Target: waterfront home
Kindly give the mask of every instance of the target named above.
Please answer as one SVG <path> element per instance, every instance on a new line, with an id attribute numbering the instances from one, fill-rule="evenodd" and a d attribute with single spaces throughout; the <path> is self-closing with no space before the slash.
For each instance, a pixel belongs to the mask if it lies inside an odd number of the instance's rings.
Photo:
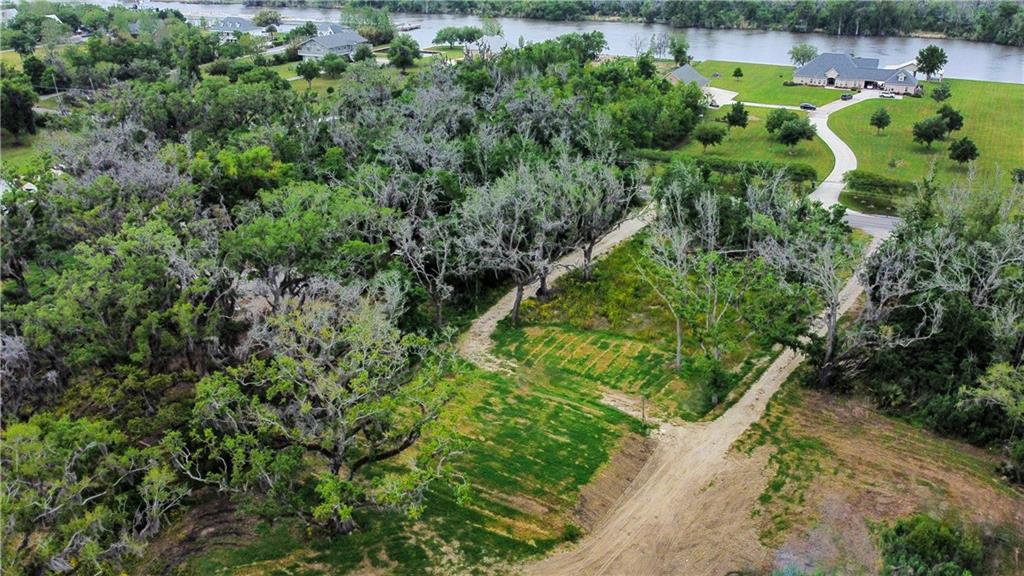
<path id="1" fill-rule="evenodd" d="M 898 94 L 914 94 L 921 90 L 913 70 L 906 68 L 888 69 L 879 66 L 879 60 L 874 58 L 861 58 L 846 54 L 832 53 L 825 53 L 819 55 L 812 61 L 797 69 L 794 73 L 793 82 L 804 85 L 830 87 L 845 89 L 875 89 Z"/>

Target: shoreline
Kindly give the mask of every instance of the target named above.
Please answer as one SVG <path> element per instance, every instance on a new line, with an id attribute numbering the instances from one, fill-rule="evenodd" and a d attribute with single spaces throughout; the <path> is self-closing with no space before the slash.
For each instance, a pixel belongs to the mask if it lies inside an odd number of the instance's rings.
<path id="1" fill-rule="evenodd" d="M 531 21 L 557 23 L 586 22 L 617 22 L 635 24 L 655 24 L 669 27 L 678 30 L 692 29 L 709 30 L 729 30 L 775 32 L 783 32 L 795 34 L 809 34 L 832 35 L 826 30 L 820 29 L 797 31 L 783 28 L 743 26 L 725 27 L 705 27 L 697 26 L 677 27 L 666 21 L 656 20 L 649 22 L 639 18 L 616 16 L 588 15 L 576 19 L 554 20 L 518 15 L 514 16 L 509 15 L 496 18 L 512 18 Z M 212 6 L 243 6 L 256 9 L 300 8 L 329 10 L 334 9 L 339 10 L 344 7 L 342 2 L 299 2 L 279 1 L 248 3 L 243 0 L 189 0 L 185 3 Z M 948 35 L 939 31 L 916 30 L 908 34 L 884 35 L 834 35 L 840 38 L 911 38 L 941 40 L 953 40 L 997 46 L 1018 47 L 1012 44 L 1005 44 Z M 437 11 L 433 12 L 403 12 L 397 13 L 417 16 L 454 16 L 483 18 L 487 16 L 471 12 Z M 182 0 L 146 0 L 152 4 L 178 3 Z"/>

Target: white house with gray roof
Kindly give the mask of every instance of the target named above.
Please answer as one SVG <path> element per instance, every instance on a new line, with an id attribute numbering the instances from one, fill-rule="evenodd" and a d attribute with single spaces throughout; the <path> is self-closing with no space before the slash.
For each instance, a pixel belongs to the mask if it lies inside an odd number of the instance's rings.
<path id="1" fill-rule="evenodd" d="M 331 53 L 351 58 L 360 44 L 368 44 L 368 41 L 356 32 L 347 28 L 339 32 L 310 38 L 298 45 L 298 53 L 304 60 L 321 58 L 326 55 Z"/>
<path id="2" fill-rule="evenodd" d="M 219 19 L 213 22 L 208 25 L 208 30 L 220 36 L 222 41 L 226 41 L 234 39 L 235 35 L 244 33 L 256 36 L 263 36 L 266 34 L 264 29 L 252 23 L 251 21 L 240 17 L 230 16 Z"/>
<path id="3" fill-rule="evenodd" d="M 847 54 L 831 53 L 819 54 L 814 60 L 795 70 L 793 81 L 798 84 L 849 89 L 875 89 L 900 94 L 912 94 L 921 91 L 913 71 L 907 68 L 887 69 L 879 67 L 879 60 L 872 58 L 859 58 Z"/>

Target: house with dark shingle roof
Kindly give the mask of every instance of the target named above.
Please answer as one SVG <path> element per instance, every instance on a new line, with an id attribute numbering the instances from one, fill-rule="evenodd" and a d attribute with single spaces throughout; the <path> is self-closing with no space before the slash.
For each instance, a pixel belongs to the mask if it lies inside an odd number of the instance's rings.
<path id="1" fill-rule="evenodd" d="M 222 41 L 228 41 L 233 39 L 236 33 L 239 34 L 245 33 L 260 36 L 265 35 L 264 29 L 252 23 L 251 21 L 240 17 L 230 16 L 219 19 L 208 26 L 209 31 L 219 35 Z"/>
<path id="2" fill-rule="evenodd" d="M 691 64 L 686 64 L 668 73 L 666 79 L 673 83 L 687 83 L 694 82 L 701 88 L 705 87 L 709 84 L 709 80 L 698 72 Z"/>
<path id="3" fill-rule="evenodd" d="M 847 54 L 831 53 L 824 53 L 795 71 L 793 81 L 804 85 L 841 88 L 874 89 L 900 94 L 912 94 L 921 91 L 913 71 L 906 68 L 891 69 L 879 68 L 879 59 L 855 57 Z"/>
<path id="4" fill-rule="evenodd" d="M 304 60 L 321 58 L 326 55 L 332 53 L 351 58 L 360 44 L 365 44 L 369 42 L 356 32 L 346 28 L 340 32 L 311 38 L 298 45 L 298 53 Z"/>

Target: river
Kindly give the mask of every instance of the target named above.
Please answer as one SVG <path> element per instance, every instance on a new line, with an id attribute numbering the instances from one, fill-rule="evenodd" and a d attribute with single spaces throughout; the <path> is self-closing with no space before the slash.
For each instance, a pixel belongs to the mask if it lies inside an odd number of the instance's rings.
<path id="1" fill-rule="evenodd" d="M 683 32 L 687 38 L 692 56 L 699 61 L 709 59 L 771 64 L 791 64 L 787 52 L 796 43 L 807 42 L 816 46 L 820 52 L 842 52 L 879 59 L 882 65 L 902 63 L 914 59 L 921 48 L 933 43 L 943 48 L 950 59 L 944 70 L 946 77 L 1017 83 L 1024 83 L 1024 48 L 962 40 L 903 37 L 859 37 L 752 30 L 679 29 L 664 25 L 627 22 L 562 22 L 512 18 L 498 18 L 506 38 L 514 43 L 521 39 L 526 42 L 543 41 L 571 32 L 602 31 L 608 43 L 607 53 L 618 55 L 634 55 L 636 38 L 647 39 L 662 32 Z M 430 45 L 437 30 L 447 26 L 480 25 L 481 19 L 475 16 L 395 13 L 392 19 L 399 24 L 416 24 L 421 27 L 408 33 L 423 47 Z M 184 2 L 152 2 L 146 6 L 177 9 L 189 18 L 235 16 L 252 17 L 260 8 L 237 4 L 199 4 Z M 309 20 L 338 22 L 340 15 L 339 9 L 276 7 L 286 22 L 303 22 Z M 93 0 L 94 4 L 107 5 L 115 3 L 111 0 Z"/>

